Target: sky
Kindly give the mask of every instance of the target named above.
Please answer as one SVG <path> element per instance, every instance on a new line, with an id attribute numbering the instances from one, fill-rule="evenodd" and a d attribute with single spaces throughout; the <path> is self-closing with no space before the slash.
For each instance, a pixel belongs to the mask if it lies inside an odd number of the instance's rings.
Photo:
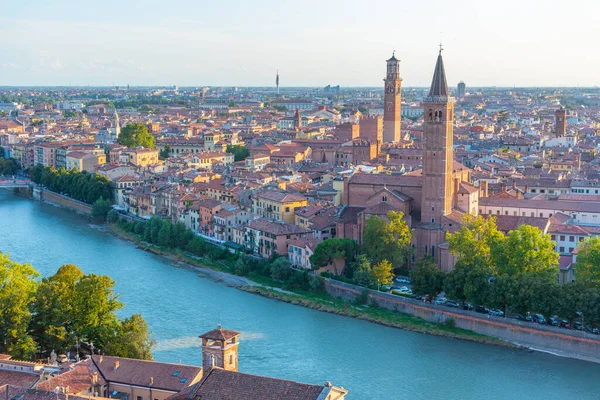
<path id="1" fill-rule="evenodd" d="M 250 86 L 273 86 L 279 69 L 281 86 L 382 86 L 386 60 L 395 52 L 400 61 L 404 86 L 429 86 L 440 41 L 443 45 L 445 66 L 449 84 L 453 86 L 462 80 L 469 86 L 600 86 L 600 1 L 511 0 L 498 1 L 350 0 L 228 0 L 117 0 L 88 1 L 52 0 L 0 0 L 0 86 L 37 85 L 105 86 L 109 85 Z"/>

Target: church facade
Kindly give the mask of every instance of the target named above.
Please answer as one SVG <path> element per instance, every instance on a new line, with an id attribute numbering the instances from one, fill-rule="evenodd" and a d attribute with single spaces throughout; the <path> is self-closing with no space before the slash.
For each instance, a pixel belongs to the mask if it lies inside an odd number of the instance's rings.
<path id="1" fill-rule="evenodd" d="M 428 254 L 434 257 L 442 269 L 449 270 L 454 266 L 454 259 L 449 253 L 446 241 L 446 233 L 458 230 L 466 213 L 477 215 L 478 211 L 479 189 L 471 184 L 470 170 L 453 159 L 453 136 L 454 100 L 449 94 L 443 60 L 440 48 L 429 93 L 423 102 L 424 113 L 423 134 L 423 150 L 422 169 L 403 175 L 369 174 L 357 173 L 344 181 L 342 195 L 343 210 L 337 223 L 337 236 L 349 238 L 362 242 L 362 231 L 366 220 L 372 215 L 383 217 L 390 211 L 402 211 L 409 226 L 413 232 L 413 261 Z"/>

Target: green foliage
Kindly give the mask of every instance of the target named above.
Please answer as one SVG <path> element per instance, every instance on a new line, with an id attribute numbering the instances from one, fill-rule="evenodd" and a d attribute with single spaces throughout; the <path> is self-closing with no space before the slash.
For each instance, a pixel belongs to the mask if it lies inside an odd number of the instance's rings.
<path id="1" fill-rule="evenodd" d="M 70 350 L 78 338 L 93 341 L 97 348 L 107 350 L 109 344 L 118 343 L 123 346 L 123 350 L 110 351 L 110 355 L 141 358 L 151 358 L 150 349 L 153 343 L 149 338 L 146 325 L 140 315 L 122 321 L 117 318 L 116 312 L 123 307 L 113 289 L 114 283 L 109 277 L 83 274 L 75 265 L 64 265 L 54 275 L 37 282 L 38 273 L 30 264 L 20 264 L 10 260 L 7 255 L 0 253 L 0 338 L 0 352 L 5 352 L 16 358 L 29 359 L 37 352 L 37 346 L 44 352 L 49 354 L 52 349 L 62 353 Z"/>
<path id="2" fill-rule="evenodd" d="M 167 144 L 164 147 L 159 153 L 159 158 L 163 160 L 164 160 L 170 157 L 171 150 L 171 146 Z"/>
<path id="3" fill-rule="evenodd" d="M 372 263 L 376 264 L 384 260 L 388 260 L 394 265 L 401 266 L 407 262 L 411 250 L 410 246 L 412 238 L 412 233 L 403 218 L 403 212 L 390 211 L 387 216 L 387 221 L 377 216 L 372 216 L 367 219 L 363 233 L 363 252 L 368 256 Z"/>
<path id="4" fill-rule="evenodd" d="M 358 244 L 354 240 L 342 238 L 330 238 L 318 244 L 310 258 L 311 265 L 314 270 L 325 266 L 336 259 L 345 258 L 345 265 L 347 266 L 354 262 L 359 248 Z"/>
<path id="5" fill-rule="evenodd" d="M 444 272 L 440 270 L 433 257 L 427 255 L 417 261 L 415 268 L 410 271 L 410 275 L 413 294 L 422 295 L 428 294 L 434 297 L 443 290 L 444 278 Z"/>
<path id="6" fill-rule="evenodd" d="M 0 159 L 0 175 L 5 175 L 7 176 L 16 174 L 20 168 L 19 164 L 16 160 L 12 158 L 7 158 L 9 159 Z M 2 148 L 0 148 L 0 157 L 2 157 L 1 151 L 2 152 L 3 152 Z"/>
<path id="7" fill-rule="evenodd" d="M 577 261 L 575 267 L 575 277 L 577 281 L 588 287 L 600 287 L 600 237 L 594 237 L 583 242 L 580 246 L 579 252 L 577 256 Z"/>
<path id="8" fill-rule="evenodd" d="M 367 288 L 364 288 L 360 295 L 354 300 L 354 304 L 359 306 L 361 305 L 365 305 L 368 303 L 369 297 L 369 292 Z"/>
<path id="9" fill-rule="evenodd" d="M 119 215 L 118 211 L 114 209 L 112 209 L 107 213 L 106 217 L 106 221 L 109 223 L 114 223 L 118 221 Z"/>
<path id="10" fill-rule="evenodd" d="M 70 197 L 87 203 L 92 204 L 98 199 L 103 198 L 111 202 L 113 198 L 113 188 L 110 180 L 103 176 L 98 174 L 91 174 L 86 171 L 67 170 L 63 168 L 58 169 L 37 165 L 27 170 L 32 181 L 42 185 L 55 192 L 64 193 Z"/>
<path id="11" fill-rule="evenodd" d="M 35 279 L 39 274 L 31 265 L 18 263 L 10 260 L 7 254 L 0 253 L 0 339 L 0 353 L 10 353 L 13 357 L 24 359 L 35 353 L 35 341 L 30 335 L 28 327 L 31 319 L 29 308 L 35 296 L 36 283 Z"/>
<path id="12" fill-rule="evenodd" d="M 156 342 L 150 339 L 150 334 L 147 323 L 140 314 L 135 314 L 128 318 L 121 320 L 117 328 L 115 337 L 108 343 L 105 349 L 105 353 L 116 356 L 148 360 L 152 360 L 152 355 L 151 351 Z"/>
<path id="13" fill-rule="evenodd" d="M 356 260 L 353 266 L 353 281 L 359 284 L 370 285 L 372 282 L 372 269 L 371 264 L 366 255 L 360 254 Z"/>
<path id="14" fill-rule="evenodd" d="M 139 123 L 135 123 L 133 124 L 129 124 L 122 128 L 118 139 L 118 143 L 127 147 L 132 148 L 139 147 L 139 146 L 147 148 L 154 148 L 155 144 L 155 140 L 153 136 L 148 132 L 148 128 L 144 125 Z"/>
<path id="15" fill-rule="evenodd" d="M 226 151 L 228 153 L 234 154 L 234 161 L 236 162 L 245 160 L 246 158 L 250 156 L 250 151 L 245 146 L 241 145 L 228 145 Z"/>
<path id="16" fill-rule="evenodd" d="M 498 230 L 495 222 L 495 218 L 491 217 L 485 220 L 481 215 L 476 218 L 467 215 L 465 221 L 465 225 L 457 232 L 453 234 L 447 233 L 447 240 L 452 254 L 457 256 L 465 265 L 472 264 L 481 260 L 490 260 L 492 248 L 498 244 L 504 241 L 504 234 Z"/>
<path id="17" fill-rule="evenodd" d="M 66 118 L 74 118 L 78 116 L 78 114 L 77 113 L 73 111 L 68 110 L 63 112 L 63 116 Z"/>
<path id="18" fill-rule="evenodd" d="M 505 274 L 516 277 L 528 274 L 538 274 L 545 279 L 549 281 L 556 281 L 559 272 L 558 265 L 559 256 L 554 249 L 554 244 L 551 240 L 549 235 L 545 234 L 536 227 L 528 225 L 521 225 L 515 230 L 511 231 L 505 239 L 497 242 L 492 251 L 492 259 L 495 265 L 495 273 L 499 275 Z"/>
<path id="19" fill-rule="evenodd" d="M 92 208 L 92 214 L 91 214 L 93 221 L 103 223 L 107 221 L 107 216 L 110 211 L 114 211 L 111 206 L 111 202 L 109 200 L 105 200 L 101 197 L 93 203 Z"/>

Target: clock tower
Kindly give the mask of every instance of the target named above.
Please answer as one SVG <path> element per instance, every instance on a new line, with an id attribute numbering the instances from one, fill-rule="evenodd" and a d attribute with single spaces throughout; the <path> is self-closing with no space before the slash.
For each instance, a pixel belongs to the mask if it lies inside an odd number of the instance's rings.
<path id="1" fill-rule="evenodd" d="M 400 65 L 400 60 L 396 59 L 395 52 L 391 58 L 386 61 L 387 65 L 387 72 L 384 81 L 384 109 L 383 132 L 383 142 L 396 142 L 400 140 L 401 124 L 401 90 Z"/>

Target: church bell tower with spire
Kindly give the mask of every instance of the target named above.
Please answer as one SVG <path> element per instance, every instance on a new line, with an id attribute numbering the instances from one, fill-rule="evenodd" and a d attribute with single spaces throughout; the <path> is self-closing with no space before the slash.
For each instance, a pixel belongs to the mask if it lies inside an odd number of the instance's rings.
<path id="1" fill-rule="evenodd" d="M 453 125 L 454 99 L 449 94 L 442 56 L 442 50 L 441 45 L 435 68 L 432 82 L 428 96 L 424 100 L 424 115 L 423 136 L 424 140 L 423 157 L 423 167 L 422 171 L 423 179 L 421 206 L 421 218 L 422 224 L 440 224 L 442 217 L 452 212 L 453 198 Z"/>
<path id="2" fill-rule="evenodd" d="M 386 61 L 387 67 L 386 77 L 384 80 L 384 109 L 383 132 L 383 142 L 396 142 L 400 140 L 401 126 L 401 92 L 400 61 L 395 56 L 395 51 L 391 58 Z"/>

